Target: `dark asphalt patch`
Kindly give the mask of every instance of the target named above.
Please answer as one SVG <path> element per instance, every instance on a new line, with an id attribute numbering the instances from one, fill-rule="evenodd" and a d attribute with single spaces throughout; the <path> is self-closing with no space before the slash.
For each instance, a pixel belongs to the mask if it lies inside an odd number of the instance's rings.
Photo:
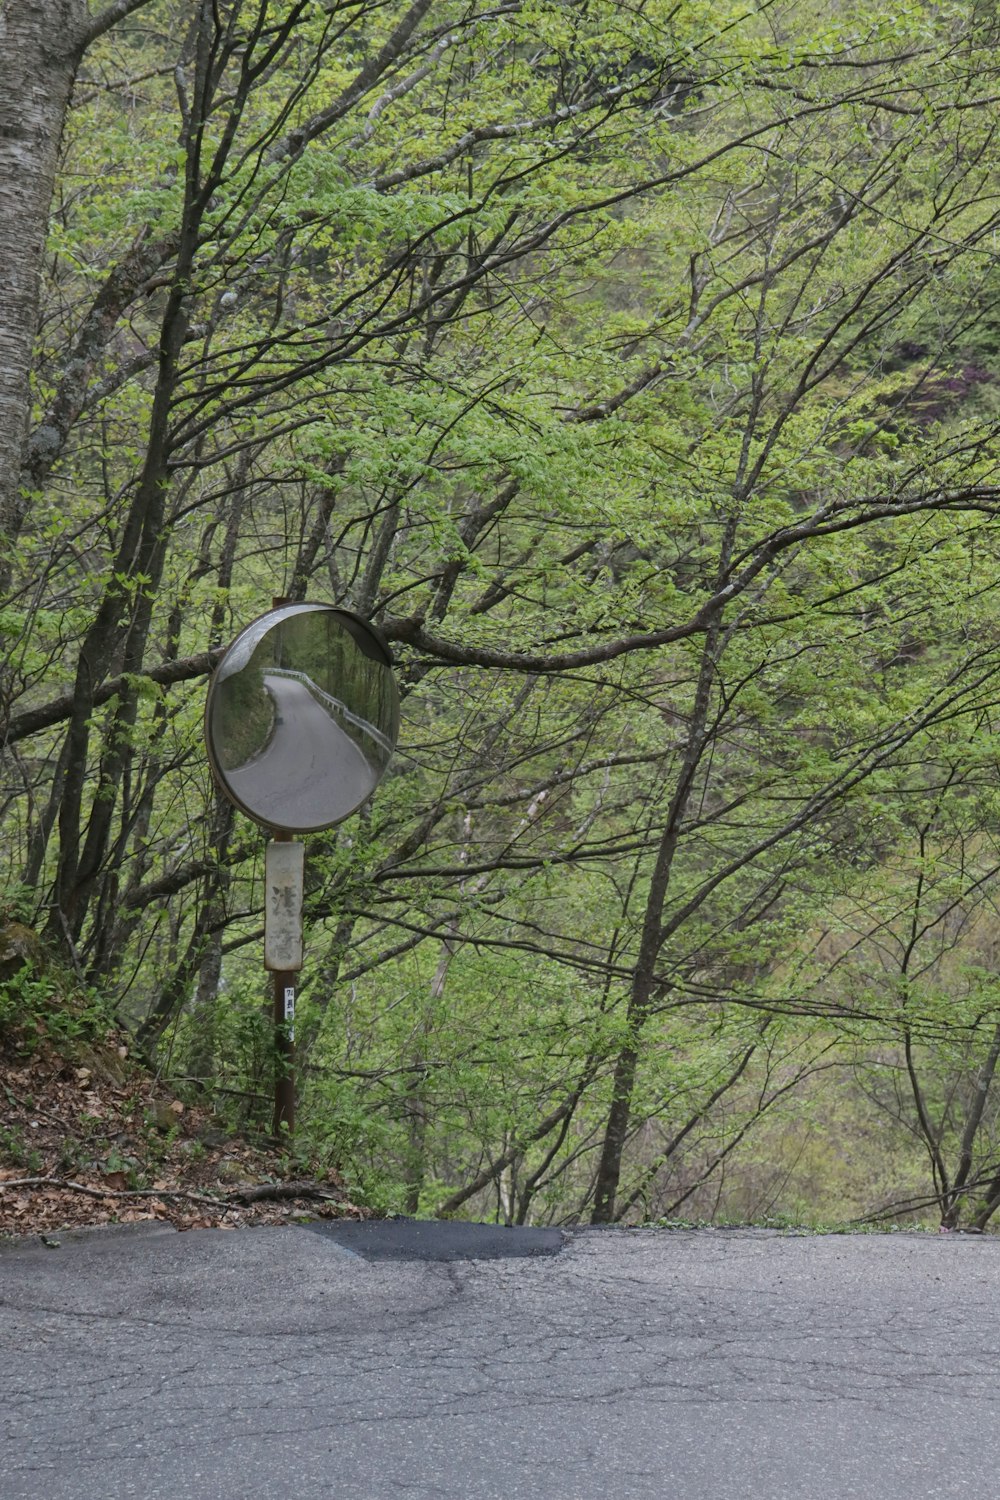
<path id="1" fill-rule="evenodd" d="M 385 1220 L 354 1221 L 340 1220 L 304 1224 L 300 1226 L 333 1240 L 342 1247 L 370 1261 L 389 1260 L 448 1262 L 476 1259 L 489 1260 L 555 1255 L 562 1247 L 565 1238 L 560 1230 L 549 1228 L 517 1227 L 450 1221 L 427 1221 L 396 1218 Z"/>

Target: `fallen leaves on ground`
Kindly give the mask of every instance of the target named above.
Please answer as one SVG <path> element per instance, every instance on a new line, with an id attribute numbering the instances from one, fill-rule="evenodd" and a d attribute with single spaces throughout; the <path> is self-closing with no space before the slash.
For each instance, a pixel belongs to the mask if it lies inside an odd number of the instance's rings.
<path id="1" fill-rule="evenodd" d="M 278 1144 L 226 1134 L 208 1110 L 175 1098 L 130 1058 L 127 1038 L 112 1033 L 101 1042 L 88 1044 L 85 1057 L 66 1058 L 44 1037 L 33 1039 L 29 1055 L 10 1038 L 0 1052 L 0 1233 L 22 1236 L 90 1225 L 164 1220 L 180 1229 L 278 1224 L 305 1217 L 366 1217 L 365 1211 L 350 1202 L 335 1172 L 290 1176 L 288 1161 Z"/>

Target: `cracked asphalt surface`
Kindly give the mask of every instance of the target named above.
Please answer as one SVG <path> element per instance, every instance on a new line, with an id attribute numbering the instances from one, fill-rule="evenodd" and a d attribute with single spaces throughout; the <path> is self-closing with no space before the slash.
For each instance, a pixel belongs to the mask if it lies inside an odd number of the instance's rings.
<path id="1" fill-rule="evenodd" d="M 807 1500 L 817 1497 L 905 1500 L 993 1493 L 997 1484 L 992 1428 L 1000 1401 L 1000 1240 L 923 1235 L 799 1237 L 756 1231 L 576 1231 L 559 1254 L 500 1260 L 370 1261 L 306 1227 L 176 1233 L 158 1225 L 63 1235 L 58 1252 L 36 1244 L 0 1248 L 0 1496 L 8 1500 L 235 1500 L 286 1493 L 300 1500 L 494 1500 L 541 1496 L 545 1500 Z"/>

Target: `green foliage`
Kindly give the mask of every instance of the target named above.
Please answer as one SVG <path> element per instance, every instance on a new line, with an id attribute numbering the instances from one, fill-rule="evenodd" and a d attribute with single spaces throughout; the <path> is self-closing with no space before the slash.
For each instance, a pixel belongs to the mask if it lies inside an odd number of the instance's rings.
<path id="1" fill-rule="evenodd" d="M 262 904 L 260 838 L 214 794 L 200 744 L 205 658 L 277 596 L 328 598 L 377 622 L 395 649 L 405 705 L 400 751 L 376 798 L 351 825 L 309 839 L 305 995 L 300 1017 L 302 1136 L 379 1206 L 564 1221 L 590 1213 L 617 1149 L 614 1212 L 823 1217 L 921 1196 L 924 1150 L 942 1205 L 969 1118 L 964 1081 L 989 1060 L 996 1005 L 991 974 L 997 712 L 997 323 L 994 310 L 996 18 L 986 10 L 913 4 L 889 15 L 791 0 L 761 9 L 526 0 L 485 16 L 446 0 L 408 32 L 405 4 L 362 5 L 340 12 L 243 1 L 178 28 L 176 5 L 157 0 L 98 40 L 81 65 L 52 209 L 32 401 L 52 462 L 33 469 L 0 612 L 13 646 L 0 685 L 10 728 L 2 827 L 12 875 L 10 917 L 44 926 L 68 964 L 120 1004 L 169 1068 L 199 1076 L 243 1123 L 266 1126 L 274 1058 L 257 953 Z M 267 741 L 271 710 L 236 688 L 219 710 L 236 761 Z M 898 1129 L 877 1170 L 844 1160 L 817 1099 L 876 1157 L 869 1107 L 893 1111 Z M 73 1027 L 58 983 L 24 974 L 19 1005 L 45 1027 Z M 974 1128 L 977 1178 L 993 1159 L 993 1105 Z M 827 1078 L 854 1076 L 847 1103 Z"/>
<path id="2" fill-rule="evenodd" d="M 26 964 L 12 977 L 0 983 L 0 1043 L 22 1056 L 29 1056 L 44 1043 L 70 1059 L 88 1043 L 105 1036 L 116 1024 L 108 999 L 98 991 L 84 987 L 58 968 L 53 972 L 40 972 Z"/>
<path id="3" fill-rule="evenodd" d="M 23 1131 L 0 1125 L 0 1157 L 10 1162 L 13 1167 L 19 1168 L 33 1175 L 40 1170 L 42 1159 L 39 1153 L 28 1144 Z"/>

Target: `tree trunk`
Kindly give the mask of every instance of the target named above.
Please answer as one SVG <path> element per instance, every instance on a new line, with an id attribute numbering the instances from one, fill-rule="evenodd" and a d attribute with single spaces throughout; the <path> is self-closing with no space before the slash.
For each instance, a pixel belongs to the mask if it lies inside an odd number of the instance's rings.
<path id="1" fill-rule="evenodd" d="M 80 649 L 67 740 L 69 749 L 59 794 L 59 855 L 52 912 L 45 931 L 48 939 L 74 953 L 110 836 L 113 809 L 110 799 L 97 802 L 84 840 L 83 823 L 92 715 L 97 691 L 119 655 L 124 682 L 109 734 L 112 749 L 102 768 L 106 778 L 99 784 L 114 796 L 118 769 L 116 758 L 124 754 L 137 712 L 137 693 L 129 674 L 140 675 L 168 542 L 166 511 L 171 450 L 170 414 L 178 378 L 179 358 L 186 338 L 188 285 L 208 194 L 200 179 L 201 132 L 209 107 L 209 53 L 214 19 L 206 3 L 200 13 L 194 92 L 197 108 L 187 128 L 184 208 L 177 255 L 160 330 L 157 377 L 152 402 L 141 475 L 120 536 L 114 570 Z"/>
<path id="2" fill-rule="evenodd" d="M 595 1195 L 591 1223 L 605 1224 L 614 1222 L 619 1181 L 628 1133 L 639 1061 L 641 1033 L 648 1018 L 656 990 L 656 966 L 667 932 L 662 924 L 676 853 L 700 761 L 713 732 L 709 725 L 709 709 L 717 665 L 721 620 L 717 613 L 709 628 L 701 655 L 696 690 L 681 767 L 660 839 L 646 902 L 638 955 L 633 972 L 627 1011 L 628 1030 L 615 1064 L 612 1094 L 595 1181 Z M 724 578 L 736 531 L 732 522 L 724 539 L 718 578 Z"/>
<path id="3" fill-rule="evenodd" d="M 3 58 L 3 86 L 0 93 L 0 280 L 0 506 L 0 589 L 9 577 L 7 549 L 16 539 L 24 517 L 25 501 L 20 488 L 20 473 L 25 458 L 31 402 L 29 381 L 39 310 L 41 270 L 61 135 L 76 71 L 83 48 L 86 10 L 82 0 L 7 0 L 0 9 L 0 54 Z"/>

